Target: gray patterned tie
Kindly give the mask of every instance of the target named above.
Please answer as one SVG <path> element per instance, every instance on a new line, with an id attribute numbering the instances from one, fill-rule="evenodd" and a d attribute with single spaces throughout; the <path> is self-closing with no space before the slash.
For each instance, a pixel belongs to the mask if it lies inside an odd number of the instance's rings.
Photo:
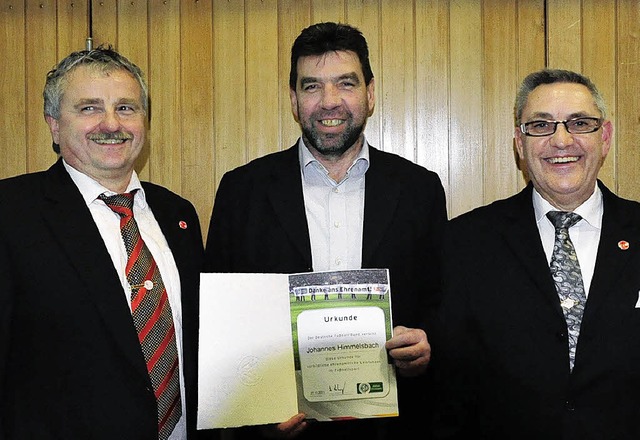
<path id="1" fill-rule="evenodd" d="M 547 216 L 555 227 L 555 241 L 550 266 L 551 273 L 553 277 L 567 324 L 568 332 L 570 368 L 573 369 L 577 343 L 579 335 L 582 317 L 586 301 L 586 297 L 580 267 L 575 249 L 569 235 L 568 229 L 583 218 L 579 215 L 571 212 L 549 211 Z"/>

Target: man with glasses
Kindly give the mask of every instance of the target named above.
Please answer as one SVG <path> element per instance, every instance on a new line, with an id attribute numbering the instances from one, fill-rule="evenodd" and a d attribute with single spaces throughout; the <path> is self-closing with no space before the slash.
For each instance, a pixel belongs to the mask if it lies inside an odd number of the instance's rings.
<path id="1" fill-rule="evenodd" d="M 432 338 L 434 354 L 432 365 L 439 388 L 435 438 L 442 439 L 621 439 L 640 439 L 640 204 L 617 197 L 597 177 L 611 145 L 613 127 L 607 117 L 603 99 L 594 84 L 582 74 L 563 70 L 542 70 L 526 76 L 517 94 L 515 138 L 517 151 L 531 182 L 518 194 L 454 218 L 448 227 L 444 260 L 444 297 L 439 316 L 439 328 Z"/>

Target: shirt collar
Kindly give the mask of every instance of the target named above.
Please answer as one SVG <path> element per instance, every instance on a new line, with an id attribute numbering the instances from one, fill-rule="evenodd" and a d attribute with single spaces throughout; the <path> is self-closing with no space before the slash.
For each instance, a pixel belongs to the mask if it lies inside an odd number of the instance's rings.
<path id="1" fill-rule="evenodd" d="M 590 197 L 573 211 L 578 214 L 588 223 L 593 227 L 601 229 L 603 209 L 602 193 L 598 185 L 596 184 L 595 189 Z M 547 212 L 554 210 L 557 211 L 557 209 L 541 196 L 539 192 L 534 187 L 533 192 L 533 203 L 536 220 L 539 224 L 546 216 Z"/>
<path id="2" fill-rule="evenodd" d="M 97 199 L 101 194 L 112 195 L 117 194 L 106 188 L 89 176 L 79 171 L 71 166 L 63 159 L 63 165 L 73 181 L 78 188 L 87 206 Z M 134 169 L 129 183 L 125 192 L 129 192 L 137 190 L 134 200 L 142 207 L 146 207 L 146 201 L 145 194 L 138 176 Z"/>
<path id="3" fill-rule="evenodd" d="M 301 136 L 298 141 L 299 157 L 299 162 L 304 180 L 310 182 L 314 179 L 313 176 L 321 172 L 323 176 L 328 177 L 328 172 L 324 166 L 315 158 L 304 143 Z M 359 178 L 365 174 L 369 167 L 369 145 L 365 137 L 362 147 L 358 155 L 349 168 L 346 175 L 345 180 L 350 177 Z"/>

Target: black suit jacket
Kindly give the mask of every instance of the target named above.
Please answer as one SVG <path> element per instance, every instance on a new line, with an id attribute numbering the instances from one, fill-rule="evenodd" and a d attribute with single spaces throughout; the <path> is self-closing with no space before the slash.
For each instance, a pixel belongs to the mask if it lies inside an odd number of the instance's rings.
<path id="1" fill-rule="evenodd" d="M 116 271 L 90 212 L 60 160 L 48 170 L 0 181 L 0 439 L 157 439 L 156 403 L 130 312 Z M 180 274 L 185 376 L 187 392 L 188 425 L 192 433 L 195 427 L 198 309 L 198 287 L 203 251 L 201 232 L 197 215 L 191 204 L 168 190 L 153 184 L 143 183 L 147 200 L 170 246 Z M 186 230 L 178 227 L 181 220 L 187 223 Z"/>
<path id="2" fill-rule="evenodd" d="M 440 285 L 439 247 L 447 217 L 444 191 L 438 175 L 396 155 L 370 148 L 370 166 L 366 174 L 362 260 L 362 268 L 388 268 L 390 272 L 391 293 L 394 325 L 423 328 L 429 331 L 429 312 L 437 302 Z M 297 144 L 287 150 L 262 157 L 225 174 L 217 192 L 206 245 L 205 270 L 211 272 L 281 273 L 309 272 L 313 270 L 310 241 L 304 205 Z M 423 397 L 428 393 L 418 378 L 412 381 L 399 378 L 400 417 L 377 422 L 401 427 L 423 426 Z M 365 435 L 359 426 L 352 431 Z M 331 422 L 345 429 L 341 422 Z"/>
<path id="3" fill-rule="evenodd" d="M 515 196 L 472 211 L 450 221 L 445 250 L 445 295 L 441 312 L 441 329 L 434 339 L 433 365 L 440 390 L 437 438 L 458 439 L 632 440 L 640 437 L 640 204 L 619 198 L 599 182 L 604 202 L 604 213 L 595 269 L 582 322 L 573 372 L 569 370 L 567 328 L 534 217 L 531 185 Z"/>

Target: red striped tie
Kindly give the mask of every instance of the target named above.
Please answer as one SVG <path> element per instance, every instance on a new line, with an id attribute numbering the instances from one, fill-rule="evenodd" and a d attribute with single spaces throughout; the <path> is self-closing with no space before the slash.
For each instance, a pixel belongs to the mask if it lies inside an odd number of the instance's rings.
<path id="1" fill-rule="evenodd" d="M 168 438 L 182 414 L 180 394 L 178 360 L 175 331 L 171 309 L 166 290 L 154 258 L 141 237 L 137 224 L 133 216 L 133 192 L 111 196 L 100 195 L 100 198 L 116 213 L 120 216 L 120 229 L 128 256 L 126 275 L 131 288 L 131 306 L 133 318 L 157 401 L 158 413 L 158 438 L 163 440 Z"/>

